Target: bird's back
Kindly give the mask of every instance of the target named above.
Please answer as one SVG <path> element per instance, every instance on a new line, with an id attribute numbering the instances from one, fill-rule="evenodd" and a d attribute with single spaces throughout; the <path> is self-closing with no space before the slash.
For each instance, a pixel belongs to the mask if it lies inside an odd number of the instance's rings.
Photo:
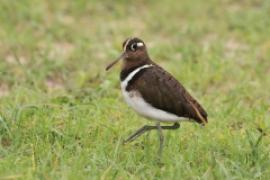
<path id="1" fill-rule="evenodd" d="M 203 108 L 188 92 L 174 77 L 159 66 L 153 63 L 153 67 L 145 69 L 134 77 L 133 81 L 127 86 L 127 90 L 137 89 L 146 102 L 150 104 L 154 107 L 161 110 L 177 115 L 177 116 L 195 120 L 196 122 L 204 124 L 207 123 L 207 113 Z"/>

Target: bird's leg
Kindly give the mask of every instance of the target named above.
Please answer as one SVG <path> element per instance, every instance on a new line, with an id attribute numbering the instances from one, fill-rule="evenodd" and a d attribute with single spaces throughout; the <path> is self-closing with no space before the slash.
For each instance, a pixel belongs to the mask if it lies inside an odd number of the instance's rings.
<path id="1" fill-rule="evenodd" d="M 144 126 L 136 131 L 136 132 L 131 135 L 123 142 L 124 144 L 130 142 L 132 142 L 133 141 L 144 133 L 151 130 L 156 129 L 158 129 L 158 126 L 152 126 L 146 125 Z M 174 130 L 179 128 L 180 127 L 179 123 L 174 123 L 174 125 L 170 126 L 159 126 L 163 129 L 168 130 Z"/>
<path id="2" fill-rule="evenodd" d="M 158 152 L 159 158 L 160 160 L 162 157 L 163 145 L 164 141 L 164 137 L 162 131 L 162 126 L 161 128 L 160 123 L 157 123 L 157 127 L 159 135 L 160 143 L 160 147 Z"/>
<path id="3" fill-rule="evenodd" d="M 180 124 L 176 122 L 171 126 L 161 126 L 162 129 L 171 130 L 175 130 L 179 128 L 180 126 Z"/>
<path id="4" fill-rule="evenodd" d="M 157 128 L 159 132 L 160 144 L 159 153 L 158 151 L 159 157 L 160 161 L 162 157 L 163 147 L 164 141 L 164 137 L 162 131 L 162 129 L 167 130 L 175 130 L 179 128 L 180 126 L 180 124 L 176 122 L 171 126 L 160 126 L 160 123 L 157 123 Z"/>
<path id="5" fill-rule="evenodd" d="M 156 129 L 158 127 L 154 126 L 144 125 L 146 126 L 144 126 L 136 131 L 136 132 L 131 135 L 125 140 L 124 141 L 123 143 L 125 144 L 129 142 L 132 142 L 133 141 L 144 133 L 150 130 Z"/>

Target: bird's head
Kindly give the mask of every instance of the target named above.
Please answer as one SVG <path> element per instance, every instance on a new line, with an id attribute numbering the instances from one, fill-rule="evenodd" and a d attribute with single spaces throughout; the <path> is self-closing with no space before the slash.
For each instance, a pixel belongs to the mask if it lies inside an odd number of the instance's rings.
<path id="1" fill-rule="evenodd" d="M 149 58 L 145 44 L 141 39 L 135 37 L 133 38 L 129 38 L 124 41 L 122 47 L 123 45 L 123 50 L 120 56 L 114 61 L 106 67 L 106 70 L 108 70 L 114 65 L 122 59 L 128 63 L 138 63 L 141 61 L 147 60 Z"/>

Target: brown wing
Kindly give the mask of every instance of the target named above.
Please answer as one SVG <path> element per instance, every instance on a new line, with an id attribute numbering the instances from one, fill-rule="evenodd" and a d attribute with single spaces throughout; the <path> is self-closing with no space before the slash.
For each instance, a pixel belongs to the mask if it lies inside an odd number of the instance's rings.
<path id="1" fill-rule="evenodd" d="M 199 123 L 203 123 L 203 124 L 207 123 L 207 113 L 202 107 L 186 90 L 176 79 L 167 72 L 160 67 L 158 65 L 157 68 L 148 68 L 143 71 L 140 75 L 140 77 L 135 79 L 128 87 L 129 90 L 136 88 L 141 94 L 146 101 L 154 107 L 177 115 L 181 117 L 189 118 L 194 120 Z"/>

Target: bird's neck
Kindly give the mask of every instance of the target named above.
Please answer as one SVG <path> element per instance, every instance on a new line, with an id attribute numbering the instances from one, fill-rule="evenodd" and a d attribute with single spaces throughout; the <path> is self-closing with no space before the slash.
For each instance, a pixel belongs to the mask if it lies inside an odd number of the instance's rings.
<path id="1" fill-rule="evenodd" d="M 129 73 L 130 73 L 136 69 L 144 65 L 148 64 L 152 64 L 152 61 L 148 58 L 144 59 L 136 60 L 124 60 L 120 76 L 121 81 L 125 79 L 125 77 L 127 77 Z"/>

